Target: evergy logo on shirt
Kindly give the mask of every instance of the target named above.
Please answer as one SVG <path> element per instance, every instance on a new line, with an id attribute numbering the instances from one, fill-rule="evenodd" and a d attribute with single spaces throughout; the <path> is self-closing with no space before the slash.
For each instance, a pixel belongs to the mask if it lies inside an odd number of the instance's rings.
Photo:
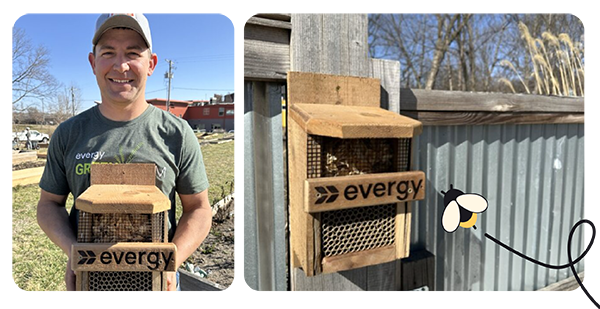
<path id="1" fill-rule="evenodd" d="M 75 155 L 75 159 L 77 160 L 86 159 L 101 160 L 104 156 L 107 153 L 105 152 L 95 151 L 97 152 L 78 153 Z"/>
<path id="2" fill-rule="evenodd" d="M 82 175 L 89 174 L 90 170 L 90 166 L 92 161 L 97 161 L 102 159 L 106 153 L 106 152 L 101 151 L 97 151 L 95 152 L 77 153 L 75 156 L 75 160 L 87 160 L 91 159 L 91 161 L 89 162 L 76 164 L 75 169 L 75 173 L 80 176 Z"/>

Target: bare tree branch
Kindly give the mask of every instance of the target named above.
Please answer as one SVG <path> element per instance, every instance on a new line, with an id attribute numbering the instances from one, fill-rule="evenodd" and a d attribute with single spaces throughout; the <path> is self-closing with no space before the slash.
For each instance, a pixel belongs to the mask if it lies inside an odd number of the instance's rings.
<path id="1" fill-rule="evenodd" d="M 20 102 L 26 98 L 49 98 L 54 95 L 59 86 L 58 81 L 50 74 L 49 69 L 50 58 L 49 51 L 43 46 L 33 47 L 25 32 L 21 29 L 13 28 L 13 57 L 12 61 L 13 69 L 12 73 L 13 107 L 15 108 L 16 103 Z"/>

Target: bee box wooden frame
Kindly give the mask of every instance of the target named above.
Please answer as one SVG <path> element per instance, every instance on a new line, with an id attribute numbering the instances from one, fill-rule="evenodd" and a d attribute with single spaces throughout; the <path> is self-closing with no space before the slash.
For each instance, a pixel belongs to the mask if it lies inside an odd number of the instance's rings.
<path id="1" fill-rule="evenodd" d="M 424 172 L 411 170 L 413 138 L 423 130 L 420 122 L 380 108 L 380 79 L 295 72 L 288 72 L 288 160 L 291 267 L 302 267 L 307 276 L 335 272 L 388 262 L 408 256 L 409 249 L 411 209 L 410 201 L 424 199 L 425 185 Z"/>
<path id="2" fill-rule="evenodd" d="M 73 245 L 71 253 L 71 266 L 76 275 L 76 289 L 87 291 L 101 290 L 126 291 L 154 291 L 167 290 L 165 271 L 175 271 L 176 246 L 168 241 L 168 212 L 171 206 L 170 200 L 155 186 L 155 164 L 92 164 L 90 174 L 90 187 L 77 198 L 76 208 L 79 212 L 79 221 L 77 234 L 78 244 Z"/>

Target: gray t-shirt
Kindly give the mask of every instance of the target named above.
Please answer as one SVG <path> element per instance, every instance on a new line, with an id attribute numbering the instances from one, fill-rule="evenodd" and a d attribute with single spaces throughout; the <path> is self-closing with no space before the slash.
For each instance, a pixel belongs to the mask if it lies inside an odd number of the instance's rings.
<path id="1" fill-rule="evenodd" d="M 67 195 L 71 192 L 75 199 L 90 186 L 89 167 L 92 162 L 120 163 L 154 163 L 156 167 L 156 185 L 171 201 L 171 209 L 169 213 L 170 226 L 175 228 L 175 192 L 182 194 L 195 194 L 208 189 L 208 182 L 198 141 L 192 130 L 186 121 L 150 105 L 141 115 L 130 121 L 120 122 L 109 120 L 100 113 L 98 106 L 93 107 L 59 125 L 52 136 L 48 149 L 47 162 L 39 186 L 45 191 L 59 195 Z M 69 217 L 73 228 L 77 229 L 78 211 L 73 207 Z M 169 239 L 173 238 L 174 228 L 169 231 Z"/>

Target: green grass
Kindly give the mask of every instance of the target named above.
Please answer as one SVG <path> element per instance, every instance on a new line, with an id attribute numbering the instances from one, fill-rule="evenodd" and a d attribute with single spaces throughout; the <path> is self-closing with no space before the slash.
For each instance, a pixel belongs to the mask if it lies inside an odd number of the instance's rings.
<path id="1" fill-rule="evenodd" d="M 13 189 L 13 277 L 15 282 L 21 289 L 31 291 L 62 291 L 66 289 L 64 282 L 64 274 L 67 258 L 59 248 L 51 242 L 37 224 L 36 215 L 36 209 L 40 191 L 37 185 L 19 186 Z M 72 195 L 68 200 L 67 205 L 72 205 Z"/>
<path id="2" fill-rule="evenodd" d="M 14 281 L 21 289 L 31 291 L 62 291 L 66 289 L 64 282 L 64 274 L 67 257 L 57 246 L 53 244 L 37 224 L 36 209 L 41 189 L 36 185 L 13 187 L 13 256 L 12 260 Z M 234 142 L 202 146 L 203 156 L 210 185 L 209 192 L 209 200 L 213 203 L 221 199 L 223 194 L 230 194 L 229 189 L 234 179 Z M 179 198 L 177 198 L 177 218 L 182 213 Z M 71 206 L 73 202 L 72 196 L 68 196 L 67 207 Z"/>

